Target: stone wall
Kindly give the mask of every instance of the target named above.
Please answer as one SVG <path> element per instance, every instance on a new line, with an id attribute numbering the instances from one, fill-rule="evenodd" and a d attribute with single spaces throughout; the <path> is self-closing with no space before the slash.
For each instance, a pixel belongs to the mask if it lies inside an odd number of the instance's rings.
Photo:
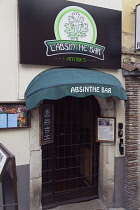
<path id="1" fill-rule="evenodd" d="M 126 90 L 128 99 L 126 103 L 126 129 L 125 150 L 125 169 L 124 190 L 124 198 L 125 196 L 124 204 L 124 208 L 134 210 L 139 209 L 140 205 L 139 204 L 139 172 L 138 174 L 139 166 L 139 107 L 139 88 L 140 82 L 138 77 L 133 75 L 134 76 L 127 76 L 126 79 Z"/>
<path id="2" fill-rule="evenodd" d="M 39 129 L 40 126 L 39 121 L 40 123 L 39 116 L 39 109 L 37 108 L 32 110 L 31 115 L 32 125 L 30 131 L 30 199 L 30 210 L 40 210 L 42 209 L 41 200 L 41 195 L 42 177 L 42 152 L 40 144 L 40 140 Z"/>

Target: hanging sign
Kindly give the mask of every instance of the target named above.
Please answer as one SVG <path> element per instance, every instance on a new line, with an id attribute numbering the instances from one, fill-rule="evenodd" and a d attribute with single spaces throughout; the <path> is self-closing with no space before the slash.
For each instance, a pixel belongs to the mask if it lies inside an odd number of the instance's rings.
<path id="1" fill-rule="evenodd" d="M 93 68 L 91 67 L 110 68 L 116 69 L 121 67 L 121 11 L 94 6 L 73 2 L 62 0 L 41 0 L 19 0 L 20 33 L 20 64 L 35 64 L 59 66 L 80 67 Z"/>
<path id="2" fill-rule="evenodd" d="M 136 36 L 135 34 L 136 38 L 135 43 L 135 48 L 136 50 L 140 50 L 140 4 L 136 6 Z"/>

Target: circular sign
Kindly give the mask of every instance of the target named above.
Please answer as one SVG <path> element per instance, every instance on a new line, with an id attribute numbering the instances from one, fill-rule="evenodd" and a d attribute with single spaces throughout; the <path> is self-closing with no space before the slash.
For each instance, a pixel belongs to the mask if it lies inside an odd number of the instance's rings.
<path id="1" fill-rule="evenodd" d="M 97 28 L 95 22 L 90 14 L 84 9 L 80 7 L 74 6 L 69 6 L 60 11 L 56 18 L 54 26 L 54 30 L 55 36 L 57 40 L 69 40 L 85 42 L 90 43 L 96 44 L 97 34 Z"/>

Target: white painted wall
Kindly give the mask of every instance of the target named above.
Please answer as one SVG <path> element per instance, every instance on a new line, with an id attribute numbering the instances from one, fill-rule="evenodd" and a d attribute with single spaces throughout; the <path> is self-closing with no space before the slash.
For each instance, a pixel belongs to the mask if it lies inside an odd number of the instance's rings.
<path id="1" fill-rule="evenodd" d="M 9 130 L 0 130 L 0 143 L 2 143 L 11 153 L 15 155 L 16 159 L 16 165 L 24 165 L 29 164 L 30 153 L 29 146 L 29 129 L 11 129 Z"/>
<path id="2" fill-rule="evenodd" d="M 13 1 L 5 0 L 1 0 L 0 3 L 0 76 L 0 101 L 12 101 L 17 99 L 17 74 L 18 70 L 17 53 L 17 0 L 11 0 Z"/>

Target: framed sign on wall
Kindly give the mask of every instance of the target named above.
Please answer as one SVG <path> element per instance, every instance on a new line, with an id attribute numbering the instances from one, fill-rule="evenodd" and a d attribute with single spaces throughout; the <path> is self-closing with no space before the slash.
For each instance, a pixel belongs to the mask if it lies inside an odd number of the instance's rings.
<path id="1" fill-rule="evenodd" d="M 116 118 L 114 117 L 97 117 L 96 124 L 97 125 L 96 128 L 96 141 L 99 142 L 115 142 L 116 140 Z"/>
<path id="2" fill-rule="evenodd" d="M 26 106 L 25 104 L 17 103 L 1 103 L 0 106 L 0 129 L 4 129 L 19 128 L 25 128 L 30 127 L 30 112 L 26 110 Z"/>
<path id="3" fill-rule="evenodd" d="M 43 104 L 41 107 L 41 121 L 42 127 L 41 140 L 41 144 L 48 144 L 53 142 L 54 136 L 54 106 L 51 104 Z"/>

